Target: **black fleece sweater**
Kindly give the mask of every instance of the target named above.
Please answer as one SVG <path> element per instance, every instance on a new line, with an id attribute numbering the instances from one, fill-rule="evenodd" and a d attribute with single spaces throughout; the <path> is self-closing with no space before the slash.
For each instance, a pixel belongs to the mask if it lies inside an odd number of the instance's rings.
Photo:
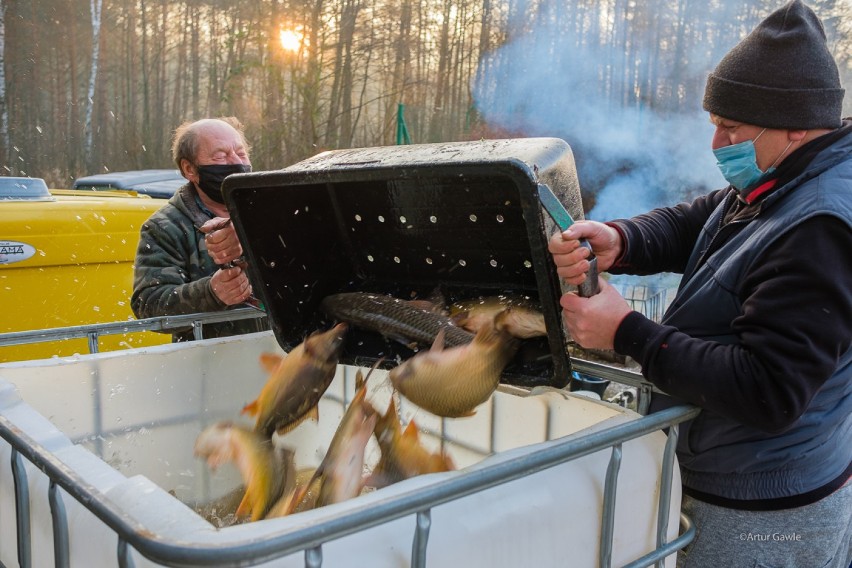
<path id="1" fill-rule="evenodd" d="M 669 326 L 660 325 L 635 312 L 628 315 L 616 331 L 614 350 L 640 362 L 644 377 L 672 396 L 767 432 L 783 431 L 797 420 L 821 385 L 832 375 L 842 354 L 850 348 L 852 329 L 852 229 L 835 217 L 819 216 L 803 222 L 783 237 L 749 276 L 739 293 L 743 313 L 731 322 L 732 330 L 742 339 L 738 345 L 722 345 L 689 336 Z M 647 214 L 610 223 L 620 231 L 626 245 L 624 255 L 610 273 L 649 274 L 664 271 L 682 273 L 691 254 L 696 237 L 710 214 L 722 201 L 726 201 L 728 223 L 721 228 L 719 237 L 739 231 L 753 214 L 759 214 L 760 204 L 769 191 L 749 205 L 731 188 L 710 193 L 689 204 L 655 210 Z M 852 126 L 847 122 L 844 127 L 795 151 L 775 173 L 776 187 L 798 174 L 826 144 L 852 132 Z M 814 316 L 814 306 L 820 306 L 819 318 Z"/>

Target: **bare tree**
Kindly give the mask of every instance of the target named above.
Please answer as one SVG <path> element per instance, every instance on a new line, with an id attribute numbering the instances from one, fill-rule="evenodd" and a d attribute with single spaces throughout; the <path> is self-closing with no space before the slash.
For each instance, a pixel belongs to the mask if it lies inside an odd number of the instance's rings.
<path id="1" fill-rule="evenodd" d="M 7 4 L 5 0 L 0 0 L 0 144 L 2 144 L 2 157 L 3 161 L 8 161 L 8 150 L 10 146 L 8 121 L 9 122 L 6 100 L 5 56 L 5 21 Z"/>
<path id="2" fill-rule="evenodd" d="M 92 121 L 94 107 L 95 89 L 98 73 L 98 68 L 100 52 L 101 17 L 103 4 L 103 0 L 90 0 L 90 9 L 92 28 L 92 52 L 91 67 L 86 104 L 85 133 L 85 155 L 89 169 L 93 168 L 92 154 L 93 142 L 93 133 L 94 127 Z"/>
<path id="3" fill-rule="evenodd" d="M 571 116 L 588 114 L 590 103 L 568 87 L 547 91 L 565 77 L 582 74 L 582 86 L 575 80 L 571 88 L 586 89 L 592 102 L 609 105 L 611 120 L 630 113 L 665 116 L 698 111 L 708 69 L 778 4 L 778 0 L 453 0 L 254 0 L 237 5 L 223 0 L 0 0 L 0 155 L 7 171 L 45 177 L 62 185 L 81 173 L 169 165 L 167 139 L 181 120 L 231 113 L 242 119 L 254 144 L 255 168 L 277 168 L 327 148 L 393 143 L 398 104 L 403 102 L 407 127 L 415 143 L 492 135 L 569 135 L 549 130 L 546 122 L 570 109 Z M 486 111 L 495 98 L 523 85 L 531 70 L 507 57 L 508 50 L 519 45 L 537 49 L 539 64 L 547 67 L 538 90 L 549 94 L 549 108 L 535 110 L 529 96 L 506 108 L 507 113 L 534 115 L 538 122 L 503 124 Z M 811 0 L 811 4 L 824 21 L 845 82 L 852 80 L 851 9 L 848 0 Z M 303 35 L 296 51 L 283 51 L 278 34 L 284 29 Z"/>

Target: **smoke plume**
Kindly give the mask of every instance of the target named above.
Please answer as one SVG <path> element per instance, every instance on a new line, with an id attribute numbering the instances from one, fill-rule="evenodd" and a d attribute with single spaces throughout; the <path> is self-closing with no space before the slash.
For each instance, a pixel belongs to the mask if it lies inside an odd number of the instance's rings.
<path id="1" fill-rule="evenodd" d="M 602 220 L 632 216 L 654 207 L 671 205 L 725 185 L 710 148 L 713 129 L 699 99 L 688 114 L 656 112 L 624 96 L 602 97 L 601 70 L 614 63 L 611 46 L 577 48 L 575 41 L 553 25 L 544 23 L 529 33 L 518 36 L 482 58 L 473 88 L 476 109 L 488 124 L 527 136 L 556 136 L 571 144 L 577 163 L 579 180 L 587 203 L 594 203 L 592 210 L 585 213 L 587 218 Z M 708 64 L 705 60 L 702 69 L 689 71 L 706 75 Z M 631 100 L 628 106 L 615 100 Z"/>

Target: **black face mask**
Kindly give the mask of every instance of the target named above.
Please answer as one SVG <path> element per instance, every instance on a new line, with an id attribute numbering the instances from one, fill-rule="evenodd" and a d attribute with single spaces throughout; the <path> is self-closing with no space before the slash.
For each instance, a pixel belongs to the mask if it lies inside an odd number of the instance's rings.
<path id="1" fill-rule="evenodd" d="M 230 175 L 236 173 L 246 173 L 251 172 L 251 166 L 242 164 L 224 164 L 220 165 L 197 165 L 196 167 L 199 177 L 199 187 L 211 200 L 224 205 L 224 200 L 222 192 L 222 184 L 225 178 Z"/>

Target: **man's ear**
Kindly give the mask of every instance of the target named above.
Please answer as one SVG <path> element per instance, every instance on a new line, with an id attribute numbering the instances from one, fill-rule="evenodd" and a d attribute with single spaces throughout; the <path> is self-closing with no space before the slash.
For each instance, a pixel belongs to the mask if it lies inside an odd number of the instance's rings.
<path id="1" fill-rule="evenodd" d="M 799 142 L 803 140 L 807 134 L 808 130 L 788 130 L 788 140 L 794 142 Z"/>
<path id="2" fill-rule="evenodd" d="M 181 173 L 186 179 L 195 183 L 199 181 L 197 169 L 189 160 L 185 159 L 181 159 Z"/>

